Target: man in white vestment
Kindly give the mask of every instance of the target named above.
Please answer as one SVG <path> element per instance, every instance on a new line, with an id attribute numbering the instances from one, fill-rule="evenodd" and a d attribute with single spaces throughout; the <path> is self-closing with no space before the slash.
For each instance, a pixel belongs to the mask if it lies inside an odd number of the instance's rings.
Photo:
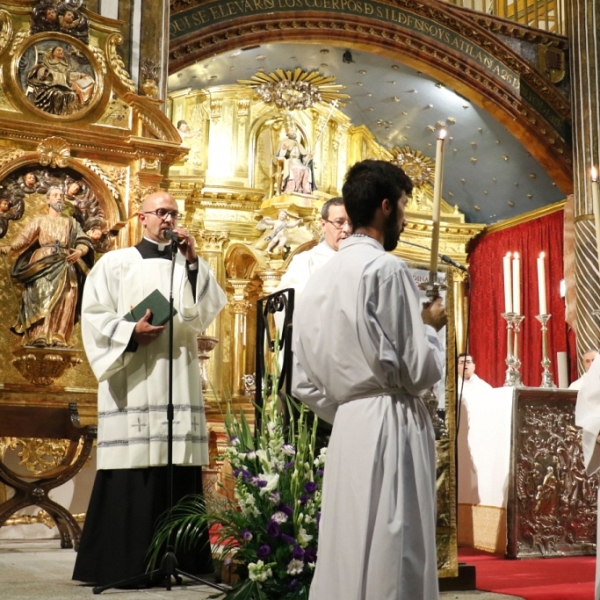
<path id="1" fill-rule="evenodd" d="M 197 336 L 207 328 L 226 303 L 226 297 L 211 273 L 208 264 L 196 255 L 194 240 L 185 230 L 177 228 L 178 208 L 175 199 L 163 190 L 146 196 L 138 216 L 144 230 L 144 239 L 136 246 L 106 253 L 89 274 L 83 293 L 82 332 L 84 347 L 91 367 L 98 380 L 98 419 L 97 472 L 74 572 L 73 579 L 104 585 L 144 574 L 148 549 L 156 520 L 168 507 L 167 468 L 167 407 L 169 384 L 169 324 L 152 323 L 151 309 L 137 322 L 124 319 L 127 314 L 157 289 L 168 299 L 174 252 L 173 301 L 176 312 L 173 322 L 173 462 L 175 469 L 173 480 L 174 502 L 190 493 L 201 493 L 201 466 L 209 463 L 208 443 L 197 351 Z M 180 569 L 197 574 L 211 571 L 210 546 L 191 556 L 178 556 Z M 173 230 L 179 238 L 177 249 L 165 236 L 165 230 Z"/>
<path id="2" fill-rule="evenodd" d="M 582 384 L 577 395 L 575 418 L 576 425 L 582 428 L 582 442 L 585 466 L 587 475 L 591 475 L 597 472 L 600 467 L 600 359 L 597 352 L 596 357 L 583 378 Z M 595 583 L 595 600 L 600 600 L 600 543 L 596 543 L 597 555 Z M 597 536 L 597 541 L 600 540 L 600 519 L 598 519 Z M 600 512 L 600 488 L 599 490 L 598 507 Z"/>
<path id="3" fill-rule="evenodd" d="M 405 205 L 413 184 L 401 169 L 385 161 L 366 160 L 350 168 L 343 189 L 344 203 L 355 233 L 341 243 L 339 252 L 312 276 L 298 302 L 294 319 L 294 360 L 293 393 L 319 416 L 333 424 L 325 468 L 317 563 L 309 600 L 437 600 L 438 592 L 435 535 L 436 494 L 434 433 L 428 411 L 418 395 L 442 377 L 444 359 L 436 332 L 446 324 L 446 313 L 440 299 L 420 307 L 417 288 L 404 261 L 385 252 L 394 249 L 405 224 Z"/>
<path id="4" fill-rule="evenodd" d="M 583 375 L 574 381 L 570 384 L 568 389 L 576 390 L 580 390 L 582 386 L 584 380 L 594 360 L 598 354 L 597 350 L 589 350 L 583 354 L 583 361 L 584 371 Z"/>
<path id="5" fill-rule="evenodd" d="M 281 279 L 278 289 L 294 288 L 296 299 L 301 294 L 310 276 L 325 264 L 337 252 L 340 242 L 348 237 L 351 227 L 345 210 L 343 198 L 337 197 L 328 200 L 322 205 L 320 222 L 323 234 L 323 239 L 320 243 L 309 250 L 295 255 L 292 259 L 287 270 Z"/>
<path id="6" fill-rule="evenodd" d="M 492 386 L 475 374 L 476 365 L 471 354 L 463 353 L 458 356 L 457 362 L 458 364 L 458 373 L 457 388 L 459 395 L 475 399 L 479 398 L 483 399 L 485 394 L 492 389 Z"/>

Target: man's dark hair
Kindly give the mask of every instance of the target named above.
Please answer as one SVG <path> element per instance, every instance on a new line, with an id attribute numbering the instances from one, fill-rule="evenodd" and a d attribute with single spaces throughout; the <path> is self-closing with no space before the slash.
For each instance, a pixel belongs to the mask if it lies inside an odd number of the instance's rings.
<path id="1" fill-rule="evenodd" d="M 340 206 L 338 205 L 344 205 L 344 199 L 341 197 L 335 197 L 326 201 L 323 205 L 321 209 L 321 218 L 328 221 L 329 215 L 329 210 L 332 205 Z"/>
<path id="2" fill-rule="evenodd" d="M 351 167 L 347 173 L 342 191 L 348 217 L 354 228 L 368 226 L 372 223 L 376 211 L 381 205 L 384 199 L 388 199 L 392 205 L 392 210 L 396 209 L 396 202 L 404 191 L 408 195 L 412 192 L 413 186 L 412 182 L 402 169 L 389 162 L 378 160 L 364 160 Z"/>

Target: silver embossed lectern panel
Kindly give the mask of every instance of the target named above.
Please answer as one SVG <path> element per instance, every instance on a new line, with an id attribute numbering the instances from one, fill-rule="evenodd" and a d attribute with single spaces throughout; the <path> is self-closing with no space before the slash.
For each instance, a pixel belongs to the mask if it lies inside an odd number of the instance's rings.
<path id="1" fill-rule="evenodd" d="M 546 557 L 595 554 L 598 480 L 585 474 L 581 442 L 581 430 L 575 426 L 574 418 L 576 395 L 575 391 L 532 388 L 515 389 L 513 400 L 513 415 L 511 461 L 509 481 L 507 555 L 513 558 Z"/>

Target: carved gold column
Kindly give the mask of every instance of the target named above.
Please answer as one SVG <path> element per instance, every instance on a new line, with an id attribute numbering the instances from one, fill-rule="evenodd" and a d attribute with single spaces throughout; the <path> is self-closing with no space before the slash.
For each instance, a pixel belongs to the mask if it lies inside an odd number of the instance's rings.
<path id="1" fill-rule="evenodd" d="M 232 339 L 232 345 L 231 349 L 232 355 L 232 396 L 236 397 L 244 394 L 244 385 L 243 376 L 247 373 L 246 366 L 246 357 L 249 340 L 248 334 L 247 319 L 251 304 L 245 297 L 245 291 L 249 281 L 245 279 L 230 279 L 229 283 L 231 291 L 229 295 L 230 301 L 230 308 L 233 318 L 231 335 Z"/>
<path id="2" fill-rule="evenodd" d="M 469 313 L 468 306 L 468 276 L 464 272 L 452 269 L 450 273 L 452 280 L 454 303 L 454 315 L 456 342 L 456 347 L 458 354 L 467 352 L 466 344 L 468 328 L 469 325 L 468 320 Z"/>
<path id="3" fill-rule="evenodd" d="M 226 232 L 202 230 L 194 233 L 202 258 L 206 260 L 220 286 L 225 290 L 226 286 L 224 263 L 224 251 L 229 241 L 229 234 Z M 222 398 L 223 385 L 222 368 L 223 359 L 227 349 L 227 338 L 223 329 L 223 310 L 215 321 L 208 327 L 204 334 L 219 339 L 220 343 L 216 346 L 211 358 L 207 363 L 206 370 L 209 383 L 208 396 L 212 396 L 213 391 Z"/>
<path id="4" fill-rule="evenodd" d="M 599 135 L 600 122 L 597 107 L 600 90 L 598 75 L 600 64 L 597 42 L 597 32 L 600 25 L 600 0 L 588 0 L 584 2 L 567 2 L 571 48 L 570 53 L 573 99 L 573 128 L 575 249 L 576 296 L 577 310 L 577 345 L 581 372 L 581 356 L 586 350 L 598 347 L 600 338 L 600 316 L 594 315 L 593 311 L 600 309 L 600 281 L 593 212 L 590 173 L 593 166 L 598 167 L 600 160 Z"/>

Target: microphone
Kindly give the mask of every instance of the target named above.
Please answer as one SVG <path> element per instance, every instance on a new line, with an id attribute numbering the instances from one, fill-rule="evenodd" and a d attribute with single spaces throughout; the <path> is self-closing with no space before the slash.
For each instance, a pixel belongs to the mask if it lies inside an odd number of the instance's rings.
<path id="1" fill-rule="evenodd" d="M 438 254 L 439 259 L 443 262 L 463 271 L 463 272 L 468 273 L 468 269 L 454 260 L 448 256 L 443 254 Z M 420 244 L 415 243 L 400 239 L 400 242 L 406 244 L 426 250 L 431 252 L 431 249 L 427 247 Z"/>
<path id="2" fill-rule="evenodd" d="M 171 229 L 165 229 L 164 231 L 163 229 L 163 234 L 166 239 L 171 241 L 176 244 L 180 244 L 184 242 L 185 240 L 186 239 L 175 232 Z"/>

